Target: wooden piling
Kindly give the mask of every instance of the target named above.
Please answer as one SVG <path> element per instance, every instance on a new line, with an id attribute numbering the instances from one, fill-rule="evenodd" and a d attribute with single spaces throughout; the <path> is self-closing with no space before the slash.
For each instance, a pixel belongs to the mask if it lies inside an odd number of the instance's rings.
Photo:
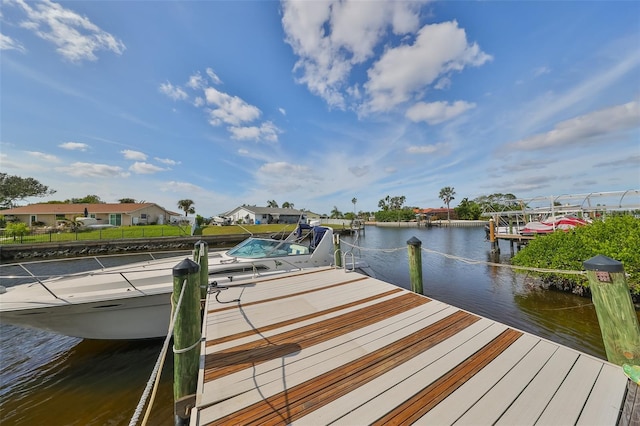
<path id="1" fill-rule="evenodd" d="M 584 262 L 585 267 L 603 339 L 608 361 L 618 365 L 628 364 L 635 365 L 640 365 L 640 328 L 626 279 L 622 263 L 602 255 L 598 255 Z"/>
<path id="2" fill-rule="evenodd" d="M 341 268 L 343 266 L 342 263 L 342 253 L 340 245 L 340 236 L 336 234 L 334 234 L 334 258 L 335 264 L 337 268 Z"/>
<path id="3" fill-rule="evenodd" d="M 421 253 L 421 241 L 414 236 L 407 241 L 408 247 L 408 257 L 410 277 L 411 287 L 412 291 L 419 294 L 423 294 L 422 268 Z"/>
<path id="4" fill-rule="evenodd" d="M 174 326 L 174 413 L 175 425 L 181 425 L 187 424 L 189 420 L 190 410 L 195 404 L 195 397 L 199 365 L 201 332 L 200 299 L 200 285 L 199 265 L 190 259 L 185 259 L 173 268 L 173 286 L 172 303 L 173 309 L 172 318 L 175 314 L 175 309 L 179 308 Z M 185 287 L 179 307 L 178 302 L 184 286 Z"/>
<path id="5" fill-rule="evenodd" d="M 491 253 L 494 254 L 500 253 L 499 244 L 495 234 L 495 222 L 493 218 L 490 218 L 489 223 L 489 237 L 491 245 Z"/>
<path id="6" fill-rule="evenodd" d="M 199 273 L 200 277 L 200 300 L 206 300 L 208 281 L 208 243 L 204 241 L 200 240 L 194 244 L 194 261 L 199 264 L 200 269 Z"/>

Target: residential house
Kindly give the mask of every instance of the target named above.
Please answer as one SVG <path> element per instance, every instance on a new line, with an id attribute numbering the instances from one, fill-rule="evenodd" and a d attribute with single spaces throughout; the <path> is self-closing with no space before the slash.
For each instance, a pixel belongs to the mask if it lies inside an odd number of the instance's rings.
<path id="1" fill-rule="evenodd" d="M 450 215 L 450 219 L 457 219 L 457 214 L 454 209 L 440 208 L 430 208 L 420 209 L 414 208 L 413 210 L 419 220 L 445 220 L 448 218 L 448 214 Z"/>
<path id="2" fill-rule="evenodd" d="M 89 217 L 97 219 L 101 223 L 119 226 L 126 226 L 148 224 L 167 224 L 172 216 L 180 216 L 180 214 L 165 209 L 154 203 L 109 203 L 87 204 L 67 204 L 39 203 L 0 211 L 7 221 L 18 221 L 33 226 L 56 226 L 62 221 L 74 221 L 78 217 Z"/>
<path id="3" fill-rule="evenodd" d="M 266 207 L 242 206 L 225 213 L 223 216 L 230 219 L 232 223 L 255 224 L 269 224 L 273 223 L 294 224 L 301 221 L 306 223 L 306 217 L 304 212 L 290 208 L 276 208 Z"/>

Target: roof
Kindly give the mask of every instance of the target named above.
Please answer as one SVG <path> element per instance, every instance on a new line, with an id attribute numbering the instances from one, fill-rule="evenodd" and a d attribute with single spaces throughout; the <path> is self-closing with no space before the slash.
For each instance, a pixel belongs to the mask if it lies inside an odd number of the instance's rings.
<path id="1" fill-rule="evenodd" d="M 238 210 L 242 209 L 246 210 L 255 214 L 260 214 L 283 215 L 287 215 L 298 216 L 302 214 L 300 210 L 289 208 L 277 208 L 267 207 L 245 206 L 240 206 L 226 214 L 230 214 Z"/>
<path id="2" fill-rule="evenodd" d="M 39 203 L 0 211 L 0 214 L 7 215 L 32 214 L 55 214 L 59 215 L 66 214 L 84 214 L 85 207 L 89 213 L 94 214 L 122 213 L 129 214 L 153 206 L 158 207 L 168 213 L 175 214 L 161 207 L 154 203 L 112 203 L 82 204 Z"/>
<path id="3" fill-rule="evenodd" d="M 417 214 L 430 214 L 445 213 L 449 211 L 454 211 L 454 209 L 440 208 L 426 208 L 422 209 L 414 208 L 413 211 Z"/>

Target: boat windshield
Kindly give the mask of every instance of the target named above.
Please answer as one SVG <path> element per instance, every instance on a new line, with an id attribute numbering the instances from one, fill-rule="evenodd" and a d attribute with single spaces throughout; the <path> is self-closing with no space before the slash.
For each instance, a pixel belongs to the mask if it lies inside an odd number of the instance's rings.
<path id="1" fill-rule="evenodd" d="M 309 254 L 309 249 L 305 246 L 291 242 L 267 239 L 249 238 L 227 252 L 227 256 L 245 258 L 261 258 L 280 257 L 294 255 Z"/>

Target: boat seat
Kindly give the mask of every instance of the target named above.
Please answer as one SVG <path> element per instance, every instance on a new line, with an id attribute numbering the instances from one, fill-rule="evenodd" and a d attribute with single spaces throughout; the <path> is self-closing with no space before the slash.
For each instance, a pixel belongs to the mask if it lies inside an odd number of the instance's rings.
<path id="1" fill-rule="evenodd" d="M 289 248 L 288 254 L 291 255 L 296 255 L 307 254 L 310 252 L 309 251 L 308 247 L 296 244 L 291 244 Z"/>

